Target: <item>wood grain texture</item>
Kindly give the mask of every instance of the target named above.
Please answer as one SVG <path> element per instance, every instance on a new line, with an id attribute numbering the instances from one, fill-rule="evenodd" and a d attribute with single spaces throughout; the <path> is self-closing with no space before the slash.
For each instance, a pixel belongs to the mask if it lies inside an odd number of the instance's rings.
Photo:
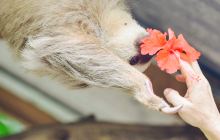
<path id="1" fill-rule="evenodd" d="M 155 126 L 133 125 L 129 125 L 110 123 L 102 122 L 88 121 L 84 121 L 86 122 L 81 122 L 69 124 L 60 124 L 42 127 L 33 129 L 21 134 L 7 138 L 1 140 L 205 140 L 205 138 L 201 132 L 197 129 L 189 126 L 177 127 L 165 127 Z"/>
<path id="2" fill-rule="evenodd" d="M 56 123 L 58 121 L 46 113 L 40 110 L 30 103 L 26 102 L 23 100 L 15 96 L 8 91 L 0 87 L 0 103 L 1 109 L 5 110 L 6 111 L 14 117 L 23 122 L 29 126 L 48 124 Z"/>

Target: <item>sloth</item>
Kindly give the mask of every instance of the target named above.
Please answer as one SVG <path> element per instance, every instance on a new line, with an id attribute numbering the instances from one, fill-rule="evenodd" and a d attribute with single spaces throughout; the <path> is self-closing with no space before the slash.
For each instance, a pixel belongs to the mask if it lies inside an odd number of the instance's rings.
<path id="1" fill-rule="evenodd" d="M 66 85 L 73 89 L 78 88 L 94 87 L 107 88 L 111 87 L 122 89 L 124 92 L 132 94 L 138 100 L 149 108 L 167 113 L 176 113 L 182 106 L 171 107 L 161 98 L 153 93 L 151 82 L 147 76 L 142 73 L 150 64 L 143 60 L 147 56 L 141 56 L 139 48 L 139 44 L 141 40 L 148 35 L 145 29 L 138 24 L 133 18 L 125 0 L 34 0 L 0 0 L 0 36 L 4 39 L 8 41 L 13 51 L 21 61 L 24 68 L 35 73 L 55 76 Z"/>

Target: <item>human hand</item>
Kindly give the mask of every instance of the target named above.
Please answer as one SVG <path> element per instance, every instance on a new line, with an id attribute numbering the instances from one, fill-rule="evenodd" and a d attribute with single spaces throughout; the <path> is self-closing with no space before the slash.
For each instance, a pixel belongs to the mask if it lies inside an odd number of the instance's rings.
<path id="1" fill-rule="evenodd" d="M 179 116 L 186 122 L 192 125 L 193 126 L 200 128 L 206 135 L 210 135 L 210 131 L 215 131 L 212 129 L 219 130 L 220 130 L 218 127 L 220 126 L 220 117 L 219 112 L 216 105 L 213 97 L 211 88 L 208 81 L 203 74 L 197 62 L 192 63 L 194 64 L 189 64 L 186 62 L 181 60 L 181 69 L 182 75 L 177 76 L 176 79 L 179 81 L 186 82 L 188 88 L 187 92 L 184 97 L 180 96 L 178 92 L 172 89 L 166 89 L 164 92 L 166 98 L 169 102 L 175 106 L 177 106 L 181 104 L 183 105 L 182 109 L 178 112 Z M 211 138 L 211 135 L 206 137 Z"/>

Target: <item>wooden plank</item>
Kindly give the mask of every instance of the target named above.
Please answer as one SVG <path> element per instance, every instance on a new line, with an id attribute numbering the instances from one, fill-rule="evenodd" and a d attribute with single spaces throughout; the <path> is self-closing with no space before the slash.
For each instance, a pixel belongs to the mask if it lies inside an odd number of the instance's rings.
<path id="1" fill-rule="evenodd" d="M 189 126 L 172 126 L 168 127 L 164 126 L 158 126 L 130 125 L 118 124 L 114 123 L 98 122 L 93 122 L 87 121 L 89 122 L 81 122 L 69 124 L 60 124 L 49 126 L 41 126 L 43 127 L 33 129 L 21 134 L 7 138 L 1 140 L 59 140 L 113 140 L 205 140 L 205 138 L 201 132 L 197 129 Z"/>
<path id="2" fill-rule="evenodd" d="M 28 103 L 13 95 L 11 93 L 4 89 L 0 87 L 0 105 L 2 109 L 12 115 L 16 118 L 22 121 L 31 126 L 34 125 L 38 125 L 55 123 L 58 121 L 46 113 L 38 109 L 34 106 L 32 104 Z"/>
<path id="3" fill-rule="evenodd" d="M 26 121 L 21 118 L 19 118 L 15 116 L 9 111 L 2 108 L 1 107 L 0 105 L 0 113 L 5 115 L 12 119 L 17 121 L 22 124 L 25 128 L 28 128 L 31 124 L 30 123 Z"/>

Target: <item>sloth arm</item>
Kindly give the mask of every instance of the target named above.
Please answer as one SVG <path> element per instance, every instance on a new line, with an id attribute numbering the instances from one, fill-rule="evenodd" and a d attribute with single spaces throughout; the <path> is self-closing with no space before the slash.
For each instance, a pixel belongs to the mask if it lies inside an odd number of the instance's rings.
<path id="1" fill-rule="evenodd" d="M 141 102 L 150 108 L 157 110 L 161 109 L 161 103 L 163 103 L 163 100 L 155 95 L 153 92 L 150 80 L 146 76 L 124 61 L 107 49 L 100 44 L 92 42 L 88 39 L 84 40 L 70 36 L 61 36 L 49 37 L 41 37 L 29 38 L 25 48 L 22 53 L 24 61 L 25 67 L 33 69 L 33 68 L 38 69 L 46 68 L 56 72 L 60 76 L 72 78 L 92 86 L 105 87 L 115 87 L 124 89 L 131 93 Z M 30 66 L 35 62 L 39 63 L 39 67 L 33 66 L 35 67 Z"/>

